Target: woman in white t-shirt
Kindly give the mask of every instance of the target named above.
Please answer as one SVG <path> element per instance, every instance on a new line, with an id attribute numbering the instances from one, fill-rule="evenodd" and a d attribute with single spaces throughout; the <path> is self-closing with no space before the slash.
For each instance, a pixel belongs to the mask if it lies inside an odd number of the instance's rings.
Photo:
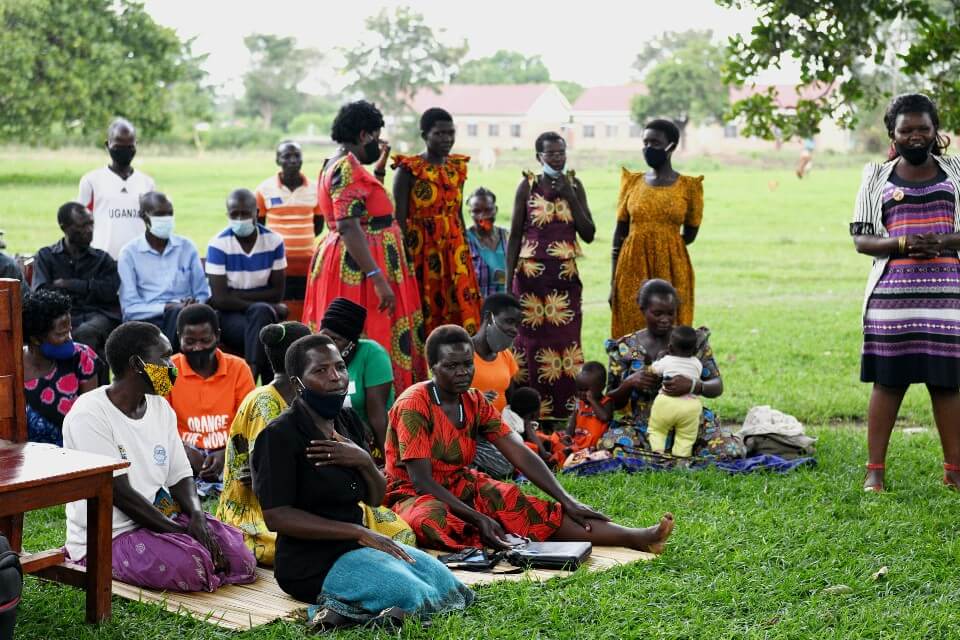
<path id="1" fill-rule="evenodd" d="M 129 460 L 130 467 L 115 472 L 113 483 L 112 566 L 114 579 L 152 589 L 180 591 L 213 591 L 223 584 L 241 584 L 253 582 L 256 563 L 239 530 L 225 525 L 204 512 L 197 495 L 192 472 L 177 431 L 175 414 L 164 398 L 176 380 L 177 372 L 171 361 L 172 345 L 154 324 L 130 321 L 113 331 L 104 346 L 114 377 L 113 383 L 82 395 L 64 420 L 64 447 Z M 82 564 L 86 556 L 86 501 L 68 503 L 66 551 L 71 559 Z"/>

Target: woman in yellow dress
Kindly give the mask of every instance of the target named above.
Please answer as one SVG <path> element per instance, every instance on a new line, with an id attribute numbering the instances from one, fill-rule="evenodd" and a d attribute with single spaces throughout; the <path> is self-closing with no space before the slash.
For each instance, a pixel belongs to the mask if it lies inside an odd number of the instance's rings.
<path id="1" fill-rule="evenodd" d="M 617 212 L 617 224 L 613 239 L 613 263 L 610 302 L 612 313 L 612 336 L 617 337 L 631 334 L 647 326 L 636 302 L 637 295 L 642 284 L 649 279 L 658 278 L 671 282 L 679 294 L 678 324 L 692 325 L 694 310 L 694 273 L 686 247 L 695 240 L 701 223 L 703 210 L 703 176 L 694 177 L 681 175 L 672 168 L 671 157 L 679 141 L 679 129 L 669 120 L 654 120 L 646 124 L 643 133 L 644 157 L 651 170 L 641 173 L 632 173 L 623 168 Z"/>

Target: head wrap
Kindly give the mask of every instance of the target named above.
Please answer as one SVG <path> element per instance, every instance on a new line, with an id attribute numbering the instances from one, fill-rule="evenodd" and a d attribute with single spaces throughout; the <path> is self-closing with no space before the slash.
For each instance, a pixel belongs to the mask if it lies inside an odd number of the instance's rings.
<path id="1" fill-rule="evenodd" d="M 363 331 L 366 318 L 366 309 L 359 305 L 345 298 L 338 297 L 331 302 L 321 321 L 321 329 L 328 329 L 348 340 L 355 342 L 359 339 Z"/>

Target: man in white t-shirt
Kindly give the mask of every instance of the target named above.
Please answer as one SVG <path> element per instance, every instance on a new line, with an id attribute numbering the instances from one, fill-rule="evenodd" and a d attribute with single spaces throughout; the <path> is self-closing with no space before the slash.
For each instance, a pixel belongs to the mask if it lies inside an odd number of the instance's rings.
<path id="1" fill-rule="evenodd" d="M 223 584 L 243 584 L 253 582 L 256 562 L 252 552 L 245 546 L 241 532 L 222 523 L 204 512 L 196 491 L 191 467 L 177 432 L 176 414 L 164 398 L 176 380 L 176 369 L 170 361 L 172 350 L 169 342 L 156 325 L 133 321 L 119 326 L 109 337 L 104 348 L 114 376 L 113 383 L 82 395 L 64 420 L 64 447 L 128 460 L 131 466 L 113 473 L 112 567 L 114 579 L 152 589 L 182 591 L 213 591 Z M 71 560 L 84 564 L 86 556 L 87 519 L 85 501 L 68 503 L 66 549 Z"/>
<path id="2" fill-rule="evenodd" d="M 111 158 L 111 165 L 87 173 L 80 181 L 77 200 L 94 214 L 94 233 L 91 247 L 107 252 L 114 260 L 118 258 L 121 248 L 131 240 L 142 235 L 145 229 L 144 224 L 139 215 L 139 199 L 142 194 L 156 190 L 154 180 L 149 176 L 133 169 L 131 164 L 136 152 L 136 130 L 129 121 L 119 118 L 110 123 L 105 144 Z"/>

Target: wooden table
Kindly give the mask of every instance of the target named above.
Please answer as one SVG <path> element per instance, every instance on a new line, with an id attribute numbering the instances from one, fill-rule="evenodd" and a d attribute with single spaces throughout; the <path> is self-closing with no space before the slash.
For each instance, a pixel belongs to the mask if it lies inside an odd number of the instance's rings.
<path id="1" fill-rule="evenodd" d="M 111 616 L 112 548 L 112 471 L 129 466 L 129 462 L 100 455 L 35 443 L 11 443 L 0 439 L 0 532 L 7 536 L 14 551 L 22 551 L 22 516 L 24 512 L 83 499 L 87 500 L 87 544 L 86 569 L 65 561 L 64 553 L 59 549 L 22 556 L 21 561 L 26 573 L 86 589 L 86 619 L 94 624 Z"/>

